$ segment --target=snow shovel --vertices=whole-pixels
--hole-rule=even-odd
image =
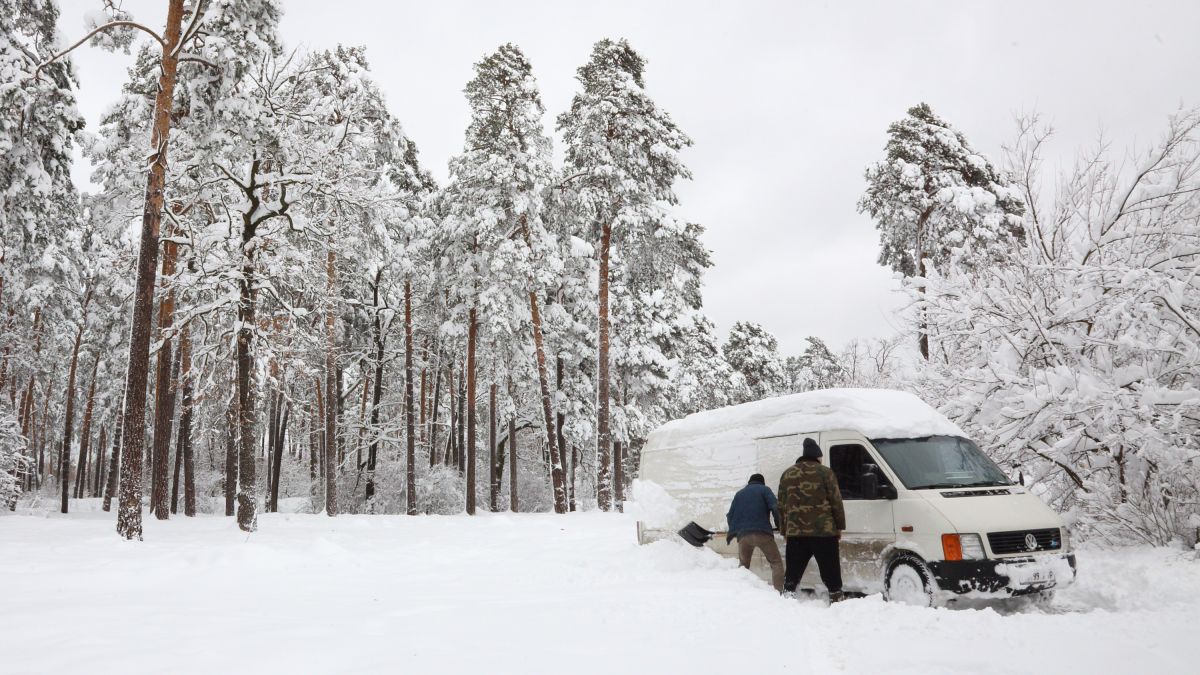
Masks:
[[[701,547],[716,535],[721,533],[710,531],[694,522],[688,523],[685,527],[678,531],[679,536],[692,545],[696,547]]]

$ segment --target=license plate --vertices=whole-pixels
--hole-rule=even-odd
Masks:
[[[1024,586],[1043,585],[1052,585],[1056,583],[1055,573],[1052,569],[1039,567],[1039,568],[1028,570],[1018,575],[1019,584]]]

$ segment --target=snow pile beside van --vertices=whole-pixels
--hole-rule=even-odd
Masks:
[[[644,521],[648,527],[666,530],[677,529],[692,519],[710,529],[724,529],[724,511],[734,492],[745,484],[750,474],[760,472],[767,476],[768,484],[799,456],[799,439],[776,443],[769,440],[809,432],[854,430],[870,438],[911,438],[938,435],[965,435],[959,427],[911,393],[889,390],[851,389],[830,389],[789,395],[699,413],[665,424],[651,433],[643,449],[641,480],[654,482],[678,502],[678,511],[668,515],[656,510],[654,521]],[[645,488],[635,489],[633,498],[638,501]]]

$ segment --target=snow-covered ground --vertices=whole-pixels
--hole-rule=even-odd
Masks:
[[[639,548],[631,516],[599,513],[428,517],[281,514],[260,516],[260,531],[247,537],[230,519],[210,516],[147,522],[144,543],[119,541],[110,518],[79,503],[76,515],[0,515],[0,673],[326,672],[575,673],[1028,673],[1194,673],[1200,671],[1194,643],[1200,612],[1200,565],[1191,554],[1160,550],[1080,551],[1080,579],[1048,609],[922,609],[886,604],[877,596],[834,605],[780,598],[756,577],[714,554],[668,540]]]

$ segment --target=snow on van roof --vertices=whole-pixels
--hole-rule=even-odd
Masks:
[[[751,473],[763,473],[769,486],[776,485],[780,474],[799,457],[803,435],[837,431],[853,431],[869,438],[908,438],[938,435],[964,435],[961,429],[926,403],[910,393],[891,390],[833,389],[800,393],[692,414],[654,429],[643,446],[639,481],[634,484],[634,498],[642,512],[638,516],[650,528],[676,529],[691,519],[710,529],[724,530],[724,512],[736,490],[743,486]]]
[[[685,418],[668,423],[659,429],[683,434],[720,432],[735,427],[754,428],[756,438],[800,433],[845,430],[855,431],[869,438],[908,438],[935,435],[964,435],[960,428],[918,397],[908,392],[880,389],[825,389],[782,396],[692,414]]]

